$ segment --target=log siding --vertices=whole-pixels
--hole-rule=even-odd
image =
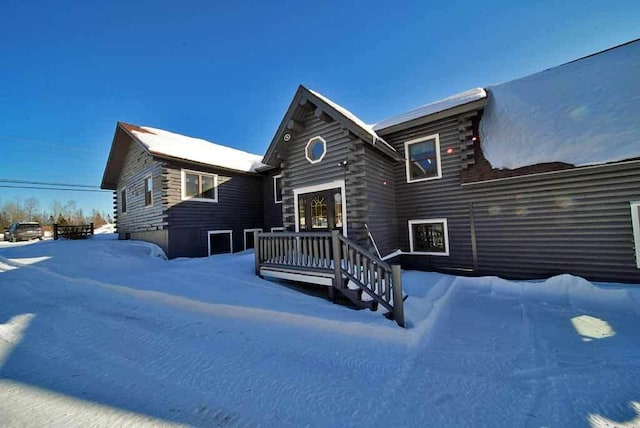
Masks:
[[[165,199],[166,203],[165,219],[169,233],[169,249],[170,257],[199,257],[208,255],[208,232],[218,230],[233,230],[233,247],[236,251],[244,249],[244,229],[261,228],[264,222],[263,175],[236,172],[214,167],[196,166],[190,163],[174,161],[165,161],[162,168],[163,182],[166,193]],[[182,169],[218,175],[217,202],[182,200]]]
[[[640,169],[635,161],[594,167],[578,168],[495,181],[462,183],[461,169],[473,169],[473,159],[468,156],[475,113],[468,113],[383,136],[387,141],[404,154],[404,141],[439,133],[442,179],[407,184],[405,165],[396,165],[394,169],[398,222],[398,241],[402,250],[409,252],[408,220],[425,218],[446,218],[448,223],[450,256],[404,256],[405,265],[442,270],[451,269],[516,278],[541,278],[564,273],[575,274],[591,280],[640,282],[640,271],[636,266],[629,202],[640,199]]]

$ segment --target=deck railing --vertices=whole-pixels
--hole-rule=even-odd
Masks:
[[[346,289],[345,280],[355,285],[379,304],[386,308],[391,316],[400,326],[404,326],[403,300],[401,270],[399,265],[390,265],[343,236],[337,231],[330,232],[295,232],[255,233],[255,264],[256,274],[260,275],[261,268],[284,268],[313,275],[313,272],[333,273],[332,287],[338,289]]]

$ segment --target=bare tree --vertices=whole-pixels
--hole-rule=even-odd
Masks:
[[[24,201],[23,205],[23,209],[27,217],[27,221],[32,221],[34,213],[39,209],[39,200],[34,197],[29,197]]]

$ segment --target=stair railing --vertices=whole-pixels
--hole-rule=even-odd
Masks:
[[[310,272],[314,271],[333,272],[332,288],[343,289],[347,287],[344,283],[345,278],[389,311],[389,317],[395,320],[400,326],[404,327],[404,317],[401,269],[399,265],[390,265],[342,235],[338,229],[330,232],[282,232],[270,233],[254,232],[255,258],[255,273],[259,276],[261,267],[278,267]]]

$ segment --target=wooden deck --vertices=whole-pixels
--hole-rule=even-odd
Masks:
[[[335,300],[335,293],[341,294],[358,306],[374,309],[380,304],[389,311],[387,315],[404,328],[404,320],[401,270],[399,265],[389,265],[341,235],[338,231],[330,232],[305,232],[299,233],[285,232],[267,233],[255,232],[255,275],[328,286],[330,298]],[[368,298],[361,298],[366,294]]]

